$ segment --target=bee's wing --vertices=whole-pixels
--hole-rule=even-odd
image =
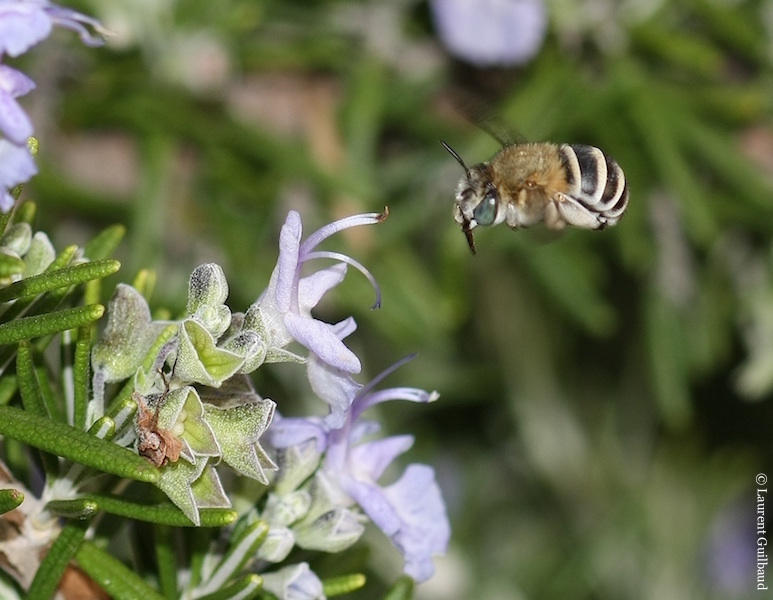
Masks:
[[[524,142],[524,137],[520,135],[511,127],[507,125],[502,121],[492,116],[487,116],[489,117],[481,118],[476,121],[477,125],[492,137],[499,142],[502,147],[516,144]]]

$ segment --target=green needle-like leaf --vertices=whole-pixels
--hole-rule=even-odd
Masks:
[[[84,538],[88,523],[83,521],[70,521],[62,530],[47,553],[36,573],[27,595],[27,600],[50,600],[54,595],[64,572]]]
[[[97,304],[62,310],[47,314],[23,318],[0,325],[0,345],[17,343],[22,340],[40,337],[83,326],[99,319],[104,313],[104,306]]]
[[[0,291],[0,302],[6,302],[16,298],[36,295],[66,287],[80,284],[91,280],[104,278],[120,270],[120,263],[113,259],[105,259],[68,267],[54,271],[47,271],[39,275],[26,278],[14,283]]]
[[[20,342],[17,357],[17,378],[23,406],[28,413],[44,419],[50,420],[33,361],[31,344],[25,340]],[[57,475],[59,468],[57,458],[48,453],[42,452],[41,457],[44,469],[47,475],[53,477]]]
[[[177,589],[178,587],[176,554],[173,542],[173,533],[175,530],[168,526],[162,525],[157,525],[153,528],[154,534],[154,545],[156,558],[158,577],[161,593],[170,600],[175,600],[178,596]]]
[[[397,580],[387,592],[384,597],[384,600],[410,600],[413,596],[413,591],[415,584],[411,577],[403,576]]]
[[[326,579],[323,582],[323,587],[326,597],[332,597],[350,593],[364,587],[367,580],[364,574],[355,573],[353,574]]]
[[[258,574],[249,574],[238,580],[236,583],[211,594],[200,597],[196,600],[229,600],[234,599],[243,600],[247,600],[258,597],[259,592],[262,588],[263,580]]]
[[[38,381],[32,357],[32,351],[30,343],[26,340],[22,340],[19,344],[17,356],[17,380],[24,409],[37,416],[47,418],[49,417]]]
[[[28,411],[22,410],[8,406],[0,406],[0,434],[10,437],[37,448],[107,473],[151,483],[158,480],[159,472],[149,461],[131,451],[100,439],[94,436],[65,424],[32,414]]]
[[[31,224],[35,218],[37,206],[35,202],[25,202],[19,206],[18,206],[13,216],[13,222],[18,223],[23,222]],[[28,147],[33,156],[37,156],[37,140],[34,138],[29,138],[28,143]],[[32,144],[34,141],[34,151]]]
[[[125,227],[121,225],[114,225],[107,228],[101,232],[84,246],[84,255],[94,261],[107,258],[111,256],[118,246],[125,234]]]
[[[13,399],[18,389],[18,384],[16,376],[12,375],[4,375],[0,380],[0,405],[6,405]]]
[[[78,246],[76,245],[70,245],[65,248],[59,253],[51,264],[47,267],[46,272],[53,272],[64,268],[68,266],[77,252]]]
[[[109,417],[114,421],[116,432],[120,432],[125,426],[133,420],[137,410],[137,404],[132,397],[128,397],[118,402],[114,402],[110,407],[106,414]]]
[[[111,441],[115,436],[117,427],[115,421],[109,416],[105,415],[95,421],[89,429],[88,433],[104,440]]]
[[[82,498],[96,502],[101,510],[116,515],[143,521],[178,527],[190,527],[194,526],[191,520],[179,509],[171,503],[156,504],[138,503],[114,496],[90,494]],[[220,527],[233,523],[238,515],[233,509],[207,508],[199,511],[201,527]]]
[[[24,501],[24,495],[21,491],[14,489],[2,489],[0,492],[0,514],[4,514],[18,507]]]
[[[115,600],[165,600],[157,591],[152,588],[135,573],[122,563],[91,542],[87,541],[82,543],[75,556],[76,562],[87,574]]]
[[[0,234],[4,232],[10,220],[12,214],[10,211],[5,213],[0,213]],[[16,202],[21,192],[21,184],[13,187],[10,191],[12,197]]]
[[[73,426],[79,429],[83,429],[86,423],[87,407],[89,396],[90,368],[91,334],[91,328],[87,326],[79,329],[75,349],[73,364]]]
[[[78,498],[67,500],[52,500],[46,504],[46,509],[53,514],[70,519],[79,520],[86,520],[91,518],[98,512],[100,507],[97,502],[87,498]]]

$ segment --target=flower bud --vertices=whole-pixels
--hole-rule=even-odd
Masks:
[[[271,526],[267,536],[257,552],[258,559],[274,563],[282,562],[289,554],[295,545],[295,537],[292,531],[286,527],[278,526]]]
[[[164,327],[159,324],[151,324],[150,310],[144,298],[131,285],[119,284],[108,306],[107,324],[101,337],[92,350],[92,361],[95,371],[100,371],[107,383],[119,381],[133,375],[137,370],[156,337]]]
[[[294,564],[273,573],[263,574],[264,584],[264,589],[273,594],[282,600],[325,600],[322,582],[319,578],[309,567],[307,563]]]
[[[305,549],[329,552],[340,552],[355,543],[361,536],[364,531],[363,516],[347,508],[340,508],[327,512],[309,524],[294,528],[297,545]]]

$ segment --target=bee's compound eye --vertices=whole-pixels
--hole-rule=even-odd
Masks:
[[[497,201],[494,193],[489,192],[473,211],[473,215],[478,225],[485,226],[492,225],[496,217],[497,209]]]

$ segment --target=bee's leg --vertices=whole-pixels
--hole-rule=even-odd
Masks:
[[[565,228],[566,224],[565,218],[563,217],[559,208],[559,201],[554,200],[549,202],[545,208],[544,217],[544,223],[547,228],[557,230],[561,230]]]
[[[601,218],[599,214],[590,210],[569,196],[562,194],[551,202],[551,206],[555,207],[563,221],[568,224],[577,227],[587,229],[597,229],[603,226],[606,221]]]

